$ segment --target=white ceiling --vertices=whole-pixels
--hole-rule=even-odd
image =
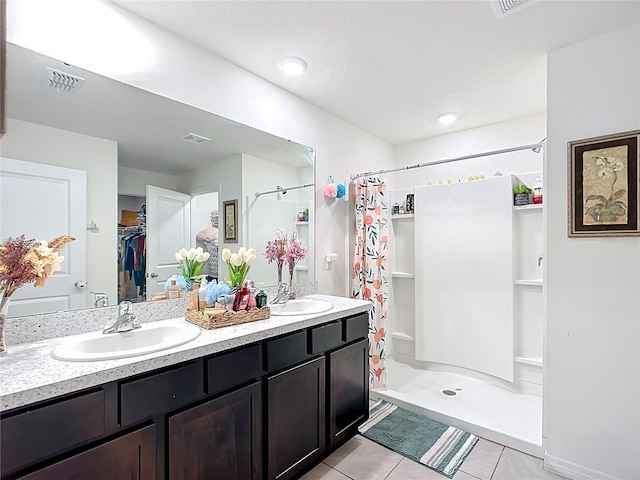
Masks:
[[[415,140],[546,111],[546,53],[551,51],[640,21],[640,1],[535,0],[500,18],[495,14],[493,2],[483,0],[459,1],[219,1],[115,0],[116,4],[182,37],[395,145]],[[284,56],[300,56],[310,65],[302,77],[286,77],[278,70],[278,61]],[[446,110],[461,113],[461,120],[450,126],[438,125],[435,117]],[[599,74],[597,65],[593,75]]]

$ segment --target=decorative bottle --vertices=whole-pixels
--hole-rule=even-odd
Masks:
[[[261,308],[267,305],[267,295],[262,288],[256,296],[256,304],[257,308]]]
[[[198,311],[199,309],[199,295],[200,285],[198,282],[194,282],[190,293],[189,308],[194,311]]]
[[[248,310],[249,306],[250,289],[248,287],[248,282],[245,280],[242,285],[242,286],[236,293],[233,306],[233,310],[237,312],[243,310]]]
[[[180,298],[181,294],[181,292],[180,288],[177,284],[175,278],[172,278],[170,284],[167,291],[169,300],[170,299],[175,299]]]
[[[537,177],[534,184],[533,189],[533,204],[542,204],[543,202],[543,185],[541,180],[540,177]]]
[[[201,279],[201,283],[198,295],[199,296],[198,309],[201,311],[203,311],[206,305],[206,295],[208,282],[207,282],[206,278]]]

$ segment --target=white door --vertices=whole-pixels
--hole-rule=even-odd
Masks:
[[[67,233],[77,239],[66,245],[59,253],[65,257],[60,271],[54,272],[42,288],[35,288],[31,285],[25,285],[12,296],[9,316],[13,317],[86,307],[86,293],[83,288],[76,287],[76,282],[86,282],[86,172],[78,170],[5,158],[0,158],[0,240],[24,234],[26,239],[50,240]]]
[[[153,295],[164,291],[164,286],[168,278],[175,274],[179,274],[174,254],[182,248],[190,249],[192,242],[190,232],[190,196],[186,194],[148,185],[146,189],[147,227],[147,237],[146,282],[147,298],[150,299]]]

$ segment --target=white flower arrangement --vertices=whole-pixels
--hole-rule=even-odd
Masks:
[[[252,248],[246,249],[245,247],[241,247],[237,253],[232,253],[229,248],[224,248],[221,253],[221,257],[227,264],[229,275],[230,278],[225,278],[225,282],[232,287],[241,287],[251,266],[256,261],[256,251]]]
[[[183,277],[187,280],[199,280],[201,276],[200,273],[210,256],[209,252],[204,252],[202,247],[188,249],[187,251],[184,247],[175,254],[175,258],[178,263],[178,267]]]

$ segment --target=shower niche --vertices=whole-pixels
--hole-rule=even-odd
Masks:
[[[479,180],[390,191],[390,205],[403,202],[408,194],[414,194],[415,214],[390,215],[390,326],[392,351],[395,360],[420,368],[447,370],[490,378],[521,392],[542,395],[543,300],[543,205],[513,206],[512,187],[521,182],[531,186],[541,171],[524,174],[500,176]]]

